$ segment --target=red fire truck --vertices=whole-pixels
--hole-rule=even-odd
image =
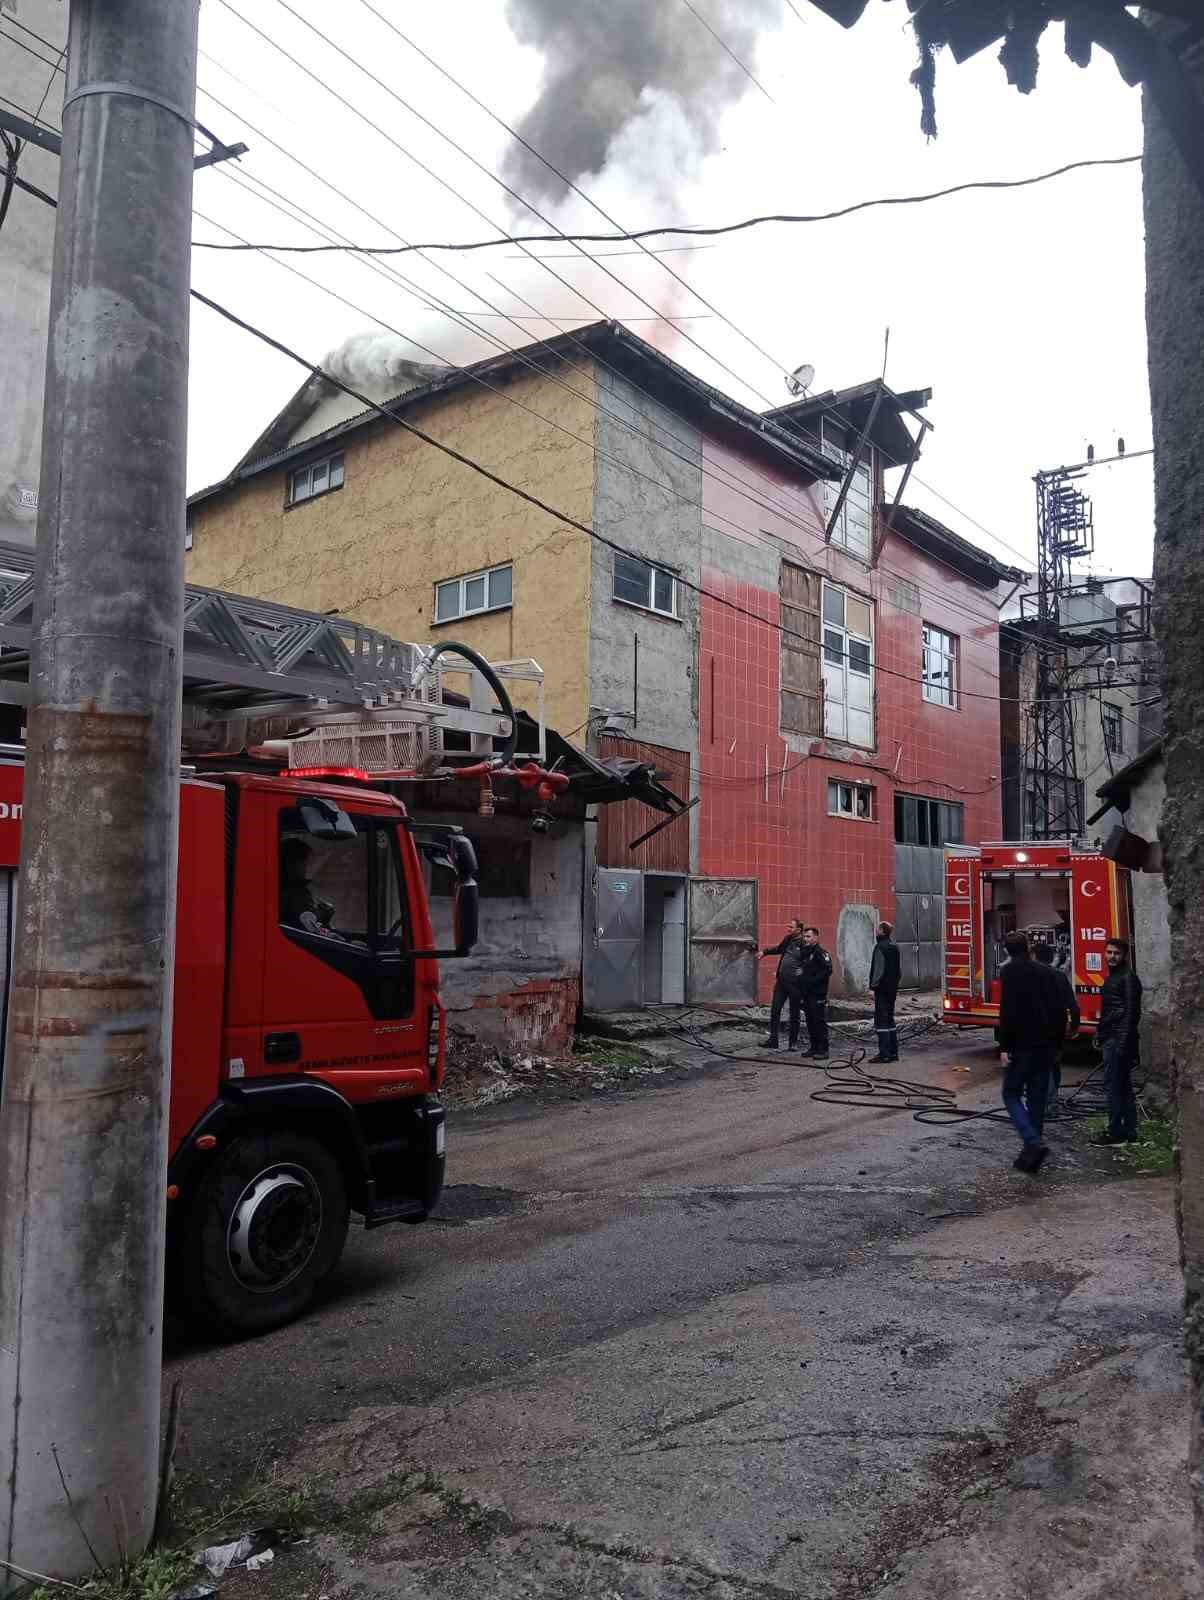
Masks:
[[[498,773],[554,791],[568,780],[531,762],[513,767],[517,722],[500,676],[543,680],[536,662],[490,665],[466,647],[407,645],[352,622],[191,586],[185,602],[182,769],[167,1183],[168,1280],[174,1297],[227,1335],[260,1332],[298,1316],[340,1257],[353,1210],[372,1228],[391,1221],[422,1222],[438,1201],[444,1176],[444,1112],[437,1095],[444,1069],[444,1022],[437,959],[467,954],[475,942],[478,910],[474,851],[460,828],[415,823],[394,796],[288,760],[321,733],[340,740],[378,780],[443,768],[443,729],[468,742],[473,772]],[[0,1041],[21,963],[17,901],[25,751],[18,744],[0,746]],[[0,702],[26,699],[32,607],[31,552],[0,544]],[[422,858],[450,872],[455,889],[453,949],[435,950]],[[449,703],[438,674],[451,653],[473,687],[468,701]]]
[[[353,1209],[370,1229],[390,1221],[422,1222],[438,1201],[444,1174],[444,1112],[436,1095],[443,1073],[443,1018],[436,956],[467,954],[476,937],[475,861],[470,843],[457,829],[414,826],[398,801],[383,793],[293,777],[236,774],[182,781],[167,1191],[170,1279],[175,1296],[225,1334],[263,1331],[297,1316],[339,1259]],[[0,903],[13,941],[24,765],[10,757],[0,762]],[[419,851],[452,868],[458,879],[456,949],[435,952]]]
[[[1131,940],[1132,917],[1128,871],[1092,848],[1067,840],[984,843],[977,847],[959,845],[946,849],[943,1022],[956,1027],[997,1025],[1000,1002],[1000,971],[1006,959],[1004,939],[1016,930],[1026,932],[1031,940],[1052,945],[1055,963],[1071,977],[1080,1004],[1083,1034],[1094,1035],[1099,1015],[1099,990],[1107,974],[1104,952],[1107,941],[1115,937]]]

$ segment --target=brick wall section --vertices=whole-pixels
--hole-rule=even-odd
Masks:
[[[534,980],[516,990],[498,994],[478,996],[473,1003],[473,1012],[490,1011],[495,1013],[486,1032],[511,1051],[556,1055],[566,1052],[571,1046],[580,997],[580,979],[573,978]]]

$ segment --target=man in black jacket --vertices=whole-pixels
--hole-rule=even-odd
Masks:
[[[1050,1153],[1042,1138],[1053,1060],[1064,1036],[1066,1015],[1052,968],[1033,961],[1024,934],[1011,934],[1004,943],[1009,958],[1000,973],[1001,989],[999,1040],[1008,1057],[1001,1094],[1010,1119],[1024,1144],[1014,1165],[1020,1170],[1035,1174]]]
[[[1101,1008],[1096,1037],[1103,1051],[1104,1076],[1109,1108],[1109,1130],[1092,1141],[1100,1146],[1130,1143],[1137,1135],[1137,1106],[1132,1084],[1132,1072],[1138,1057],[1143,986],[1129,963],[1129,947],[1126,941],[1115,938],[1106,944],[1105,957],[1110,972],[1101,989]]]
[[[806,1053],[812,1060],[827,1061],[829,1050],[829,1036],[826,1007],[828,988],[832,972],[832,959],[819,942],[819,929],[808,925],[804,930],[804,951],[801,973],[802,1003],[811,1046]]]
[[[893,931],[892,924],[884,921],[878,925],[875,948],[871,960],[869,986],[874,995],[875,1008],[874,1025],[878,1041],[878,1055],[871,1059],[874,1064],[894,1062],[899,1059],[898,1038],[894,1012],[901,971],[900,951],[891,936]]]
[[[1054,966],[1054,948],[1047,942],[1036,943],[1033,952],[1035,959],[1052,970],[1057,984],[1066,1020],[1061,1044],[1055,1056],[1051,1070],[1050,1105],[1054,1105],[1060,1091],[1062,1049],[1067,1041],[1077,1036],[1081,1022],[1081,1013],[1071,980],[1065,970]]]
[[[764,956],[778,955],[779,960],[771,1006],[769,1036],[761,1048],[778,1049],[782,1006],[789,1005],[788,1048],[795,1051],[798,1046],[802,985],[801,978],[805,944],[801,919],[795,919],[780,943],[763,951]]]

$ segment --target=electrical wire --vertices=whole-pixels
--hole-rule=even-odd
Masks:
[[[58,64],[11,34],[6,33],[0,28],[0,38],[22,50],[44,65],[51,67],[54,72],[60,70]],[[9,20],[6,15],[0,14],[0,22]]]
[[[581,521],[510,481],[467,454],[440,440],[387,407],[374,401],[274,337],[198,290],[191,289],[191,296],[228,322],[246,332],[309,372],[360,402],[366,410],[372,410],[496,486],[505,490],[559,522],[620,555],[642,562],[644,558]],[[805,636],[681,576],[676,579],[683,587],[777,632],[812,644]],[[922,684],[923,679],[885,667],[875,667],[876,671],[907,682]],[[965,697],[997,703],[1020,699],[962,691]]]
[[[525,149],[570,190],[581,198],[599,215],[612,225],[619,232],[614,236],[629,239],[640,244],[641,249],[658,265],[673,278],[676,283],[722,320],[727,327],[780,372],[786,371],[782,365],[725,315],[682,277],[666,262],[662,260],[644,246],[640,233],[621,230],[613,217],[592,197],[533,146],[513,127],[501,117],[446,68],[401,30],[395,22],[384,16],[370,0],[361,0],[361,4],[380,21],[404,43],[437,71],[466,97],[487,115],[513,139]],[[1031,564],[1031,558],[1015,549],[975,518],[964,512],[953,502],[929,485],[916,474],[916,482],[927,488],[946,504],[956,511],[1003,548],[1008,549],[1026,563]],[[524,197],[515,195],[513,190],[481,163],[471,156],[440,130],[436,128],[442,137],[508,193],[512,195],[518,202],[547,225],[552,226],[546,217]],[[685,329],[679,330],[684,338],[740,384],[759,396],[772,411],[781,410],[768,397],[758,391],[755,386],[742,379],[690,334]],[[633,288],[607,269],[602,269],[630,293],[637,293]],[[563,242],[578,242],[575,238],[561,231],[555,236]],[[320,39],[326,37],[310,23],[306,23],[311,30],[318,33]],[[394,98],[409,110],[408,104],[394,93]],[[582,255],[595,264],[597,259],[583,251]],[[1127,162],[1141,157],[1117,158],[1115,160]],[[793,427],[791,430],[801,435],[801,430]],[[490,219],[483,219],[489,222],[489,226],[495,226]],[[283,0],[277,2],[289,9]],[[229,5],[229,0],[222,0],[222,4]],[[853,426],[846,417],[846,426]],[[435,126],[428,121],[428,126]],[[355,58],[347,57],[350,61]],[[1030,182],[1036,180],[1024,180]]]
[[[528,358],[524,351],[516,351],[473,322],[469,314],[455,312],[442,301],[431,298],[429,292],[420,291],[417,285],[393,268],[380,264],[365,262],[372,268],[397,280],[419,299],[424,306],[459,320],[461,326],[480,333],[499,349],[514,355],[536,372],[551,379],[577,397],[592,405],[594,409],[642,440],[646,437],[643,432],[620,413],[612,411],[589,395],[567,383],[556,373]],[[656,488],[671,495],[715,521],[727,522],[740,534],[753,539],[762,544],[770,543],[765,536],[719,513],[706,511],[701,500],[694,500],[669,484],[649,476],[627,462],[612,458],[619,467],[643,477]],[[285,262],[276,262],[278,266],[289,271],[354,310],[411,343],[435,359],[453,366],[441,352],[419,341],[362,307],[355,304],[320,282]],[[607,452],[599,451],[595,441],[583,439],[560,423],[548,418],[507,391],[489,383],[482,375],[469,373],[474,381],[541,420],[574,438],[605,458]],[[716,478],[715,472],[702,466],[702,476],[715,479],[722,487],[733,489],[760,509],[786,518],[787,512],[772,502],[762,501],[746,490],[747,480],[729,472],[724,476]],[[897,572],[881,563],[880,570],[911,582],[918,589],[947,609],[956,611],[978,624],[988,620],[988,614],[952,602],[947,596],[929,591],[908,574]],[[260,179],[249,173],[235,173],[223,167],[220,175],[242,187],[247,187],[247,177],[302,215],[309,218],[316,230],[329,233],[329,229],[298,204],[281,195]],[[694,459],[670,445],[658,446],[690,467],[696,467]],[[791,513],[799,530],[806,533],[818,542],[822,542],[822,537],[817,531]],[[218,227],[236,239],[241,238],[235,231],[197,211],[197,215],[212,226]],[[1000,682],[996,674],[982,673],[980,668],[980,675],[995,683]],[[995,658],[988,646],[980,646],[974,641],[976,647]],[[232,116],[239,115],[227,107],[222,107]],[[469,372],[465,367],[455,367],[458,371]],[[461,287],[472,293],[468,286],[461,282]],[[452,274],[454,281],[462,282]],[[780,553],[774,544],[775,553]],[[281,210],[277,204],[274,209]]]
[[[768,101],[776,106],[777,102],[747,65],[731,48],[723,37],[701,14],[690,0],[682,0],[682,3],[695,18]]]
[[[723,471],[723,476],[716,480],[730,488],[735,488],[736,492],[751,503],[755,505],[759,510],[767,511],[771,514],[776,514],[799,529],[820,544],[824,543],[822,537],[816,529],[808,524],[803,522],[789,507],[779,504],[771,498],[769,499],[762,498],[755,493],[755,486],[750,485],[741,475],[733,472],[729,469],[724,468]],[[923,593],[927,593],[931,599],[949,609],[955,610],[960,614],[968,616],[976,625],[988,620],[987,614],[962,605],[957,605],[949,600],[945,595],[929,591],[924,585],[917,583],[914,577],[910,574],[895,571],[881,563],[879,563],[880,570],[887,572],[893,572],[893,575],[901,578],[905,578],[908,582],[913,583]],[[522,360],[535,371],[539,372],[546,376],[552,377],[554,381],[560,383],[562,387],[567,387],[570,391],[596,408],[598,408],[598,402],[591,396],[583,394],[582,391],[574,390],[571,385],[566,385],[562,379],[557,375],[553,373],[549,373],[547,368],[543,367],[529,359],[524,351],[517,351],[512,349],[499,340],[487,330],[479,328],[479,324],[475,329],[484,337],[494,344],[498,349],[508,350],[519,359]],[[266,138],[269,143],[272,144],[293,160],[305,170],[320,181],[334,192],[347,200],[366,215],[371,215],[365,209],[356,202],[352,201],[333,185],[316,173],[304,163],[280,146],[268,136],[263,134],[261,130],[258,130],[243,117],[242,120],[250,131],[257,133],[259,137]],[[757,542],[763,545],[770,543],[766,536],[754,530],[744,527],[733,520],[721,514],[715,513],[710,513],[713,519],[727,522],[745,536],[753,538]],[[305,208],[300,206],[295,202],[287,201],[286,203],[292,206],[294,210],[300,211],[304,215],[309,216],[317,226],[315,230],[329,238],[333,232],[335,237],[338,237],[337,230],[331,230],[327,225],[317,224],[317,219],[312,218],[312,214],[305,211]],[[669,454],[674,455],[688,464],[692,466],[694,465],[692,458],[688,458],[679,450],[670,445],[663,444],[658,441],[653,441],[657,443],[659,448],[667,450]],[[616,413],[609,411],[608,408],[602,407],[600,409],[617,421],[630,432],[638,432],[627,419]],[[392,269],[384,266],[384,264],[378,264],[376,270],[389,271],[392,275],[396,277],[412,291],[414,291],[416,287],[411,280],[406,279]],[[574,341],[587,357],[596,360],[613,372],[616,370],[603,361],[592,352],[580,341],[574,339]],[[238,117],[240,115],[227,105],[226,105],[210,92],[206,90],[201,90],[209,98],[213,99],[215,104],[232,116]],[[479,292],[473,290],[465,283],[454,274],[448,273],[448,269],[444,268],[438,269],[447,274],[469,294],[476,294],[478,298],[484,298],[479,296]],[[685,501],[689,498],[684,496],[669,485],[658,485],[663,491],[668,492]],[[506,313],[500,312],[496,306],[492,307],[496,314],[514,322],[515,327],[521,332],[524,332],[516,321]],[[393,328],[390,324],[383,322],[380,318],[373,317],[380,325],[390,329],[390,331],[398,332],[400,337],[409,337],[400,334],[398,329]],[[427,353],[434,355],[436,359],[445,360],[439,353],[431,350],[427,346],[418,346],[427,350]],[[702,467],[704,477],[715,477],[714,471],[706,467]],[[227,169],[221,169],[222,175],[233,180],[235,175]],[[989,680],[996,683],[999,681],[997,675],[988,673],[986,675]],[[442,311],[446,314],[452,315],[451,309],[441,302]],[[237,241],[241,237],[232,230],[226,229],[222,229],[232,235]],[[600,316],[605,316],[600,307],[593,305],[593,309],[597,311]],[[354,307],[363,315],[367,315],[371,316],[372,314],[358,307]],[[914,541],[907,540],[905,535],[899,534],[898,536],[905,542],[914,544]],[[255,181],[262,187],[270,189],[270,186],[263,184],[262,180],[256,179]],[[688,501],[691,505],[697,505],[701,510],[701,502]],[[547,348],[547,341],[535,341],[540,345]],[[460,314],[454,314],[460,316],[461,326],[467,325]],[[559,274],[551,274],[563,283],[565,280],[559,278]],[[318,285],[315,280],[309,280],[325,290],[325,286]],[[507,395],[506,398],[514,401],[513,395]],[[588,303],[593,304],[589,300],[587,296],[582,296]],[[423,303],[429,306],[430,300],[423,300]],[[672,435],[668,435],[668,430],[660,429],[664,432],[672,439]],[[778,547],[774,545],[775,552],[780,554]],[[395,31],[397,31],[392,24],[388,24]],[[619,463],[625,467],[629,465],[626,463]],[[429,264],[433,266],[438,264],[431,262]],[[615,282],[622,282],[616,277]],[[374,10],[369,4],[368,9]],[[487,305],[491,304],[487,299],[486,302]],[[614,278],[614,273],[609,275]],[[234,15],[240,15],[236,11]],[[277,193],[277,191],[269,191],[273,193]],[[557,424],[551,424],[554,426],[560,426]],[[295,58],[289,57],[290,61]],[[308,71],[308,69],[303,68],[302,70]],[[672,319],[664,319],[669,320],[672,324]],[[248,25],[254,27],[253,23]],[[281,265],[287,265],[284,263],[279,263]],[[306,276],[303,274],[297,274],[301,276]],[[899,530],[892,530],[897,533]],[[367,5],[367,0],[363,1]],[[420,50],[419,54],[424,54]],[[568,337],[573,337],[570,333]],[[536,416],[540,413],[534,413]],[[284,199],[281,195],[279,198]],[[226,0],[222,1],[226,4]],[[229,9],[234,10],[230,6]],[[514,291],[506,291],[512,293]],[[524,337],[528,337],[524,333]],[[466,370],[462,368],[458,370]],[[988,648],[987,653],[990,653]],[[615,374],[621,376],[621,374]]]
[[[1142,161],[1141,155],[1126,157],[1085,159],[1021,179],[1007,180],[974,180],[932,192],[865,200],[836,210],[812,214],[784,213],[760,215],[732,223],[711,226],[661,225],[638,230],[597,233],[558,232],[547,234],[504,235],[500,238],[461,242],[439,241],[397,247],[350,244],[335,246],[292,246],[279,243],[243,246],[212,244],[198,246],[218,250],[266,248],[299,253],[325,253],[336,252],[375,255],[391,255],[423,250],[462,252],[489,250],[504,244],[623,243],[668,235],[723,236],[767,225],[806,225],[838,220],[861,211],[882,207],[926,203],[962,193],[981,190],[1008,190],[1034,186],[1086,168],[1125,166]],[[543,259],[581,259],[567,254]]]
[[[369,71],[351,55],[333,42],[313,24],[298,14],[283,0],[277,0],[280,5],[331,48],[335,50],[388,93],[406,110],[416,117],[489,178],[505,190],[516,203],[523,206],[549,225],[548,219],[524,198],[506,184],[435,124],[418,112],[405,100],[374,74]],[[396,24],[382,14],[367,0],[361,0],[365,7],[392,32],[418,54],[505,130],[510,136],[514,138],[526,148],[558,177],[586,199],[591,206],[609,220],[613,220],[588,196],[562,174],[512,128],[426,52],[399,29]],[[393,144],[413,161],[426,173],[465,204],[492,227],[498,228],[499,232],[503,232],[497,224],[461,195],[444,179],[423,163],[419,162],[399,145],[379,125],[335,91],[330,90],[334,97],[389,142]],[[234,15],[266,42],[278,50],[292,64],[316,82],[325,87],[323,80],[276,42],[234,8],[227,0],[220,1]],[[633,288],[608,269],[602,268],[606,275],[627,292],[635,294],[649,310],[655,313],[656,309]],[[605,313],[581,291],[573,289],[572,285],[558,273],[545,268],[559,282],[573,292],[578,294],[601,316],[605,317]],[[942,500],[981,529],[989,538],[997,539],[996,535],[965,513],[945,496],[934,490]],[[683,329],[677,330],[711,360],[717,360],[709,351]],[[713,314],[736,332],[740,332],[731,322],[700,296],[695,296],[709,307]],[[739,384],[744,385],[744,380],[720,361],[718,364]],[[667,268],[678,283],[689,290],[690,286],[671,269]],[[542,264],[540,259],[527,250],[526,255],[538,264]],[[582,251],[582,256],[593,264],[597,264],[595,258]],[[785,431],[792,432],[801,437],[801,431],[791,425]],[[641,250],[655,260],[655,255],[641,245]],[[670,317],[663,317],[670,325],[676,327],[676,321]],[[805,530],[813,537],[818,537],[812,529]],[[854,426],[845,418],[846,426]],[[767,397],[763,396],[767,404],[772,404]],[[759,352],[768,359],[767,352]],[[1021,554],[1021,559],[1029,559]],[[562,234],[556,237],[568,237]],[[917,476],[917,482],[923,482]],[[431,261],[429,265],[437,265]],[[659,319],[661,314],[656,313]],[[1001,544],[1006,542],[998,540]]]

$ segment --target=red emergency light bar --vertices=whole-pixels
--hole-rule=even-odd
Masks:
[[[369,772],[358,768],[347,766],[310,766],[284,769],[281,777],[306,780],[318,778],[334,778],[347,779],[367,783],[372,781]]]

